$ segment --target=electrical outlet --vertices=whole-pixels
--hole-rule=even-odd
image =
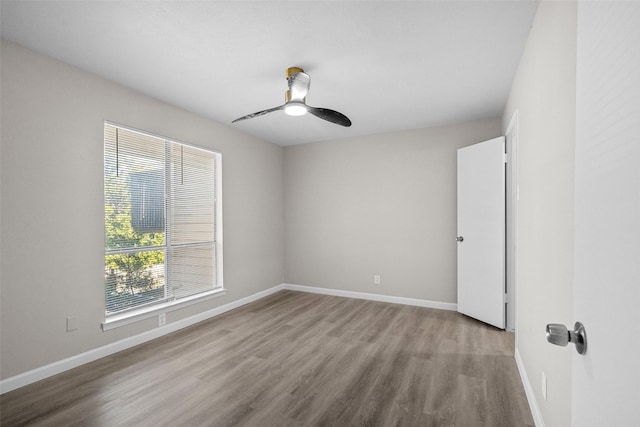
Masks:
[[[158,326],[162,326],[166,324],[166,313],[160,313],[158,317]]]
[[[381,283],[381,276],[379,275],[374,275],[374,284],[376,285],[380,285]]]
[[[543,372],[541,372],[541,379],[542,395],[544,400],[546,401],[547,399],[547,377],[545,373]]]

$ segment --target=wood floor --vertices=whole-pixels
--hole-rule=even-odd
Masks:
[[[207,321],[0,396],[2,426],[40,425],[47,426],[432,426],[534,426],[513,356],[513,335],[470,319],[454,312],[289,291],[283,291]]]

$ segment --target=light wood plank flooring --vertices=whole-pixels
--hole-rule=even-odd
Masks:
[[[217,317],[147,343],[5,394],[0,398],[2,426],[38,425],[50,426],[428,426],[534,426],[513,356],[513,335],[468,318],[455,312],[288,291],[283,291]]]

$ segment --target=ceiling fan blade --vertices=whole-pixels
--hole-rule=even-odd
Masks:
[[[256,117],[261,116],[268,113],[284,109],[285,105],[280,105],[282,106],[275,107],[270,109],[264,110],[244,116],[236,119],[232,121],[232,123],[253,118]]]
[[[308,93],[310,85],[310,76],[303,72],[297,72],[288,77],[288,83],[290,96],[289,100],[294,101],[299,101],[303,102]]]
[[[347,127],[350,127],[352,123],[348,117],[341,113],[330,109],[314,107],[308,106],[308,112],[316,116],[317,117],[339,125]]]

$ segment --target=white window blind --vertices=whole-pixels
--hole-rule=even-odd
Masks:
[[[216,185],[215,180],[215,158],[211,152],[175,143],[170,143],[171,169],[170,202],[169,206],[170,218],[170,279],[172,295],[177,298],[187,297],[211,288],[210,284],[215,278],[215,268],[214,257],[216,250],[216,240],[215,231],[216,227],[215,208]]]
[[[176,301],[222,287],[218,279],[216,233],[218,208],[217,193],[217,170],[220,154],[110,124],[105,124],[105,295],[106,316],[132,311],[155,304]]]

